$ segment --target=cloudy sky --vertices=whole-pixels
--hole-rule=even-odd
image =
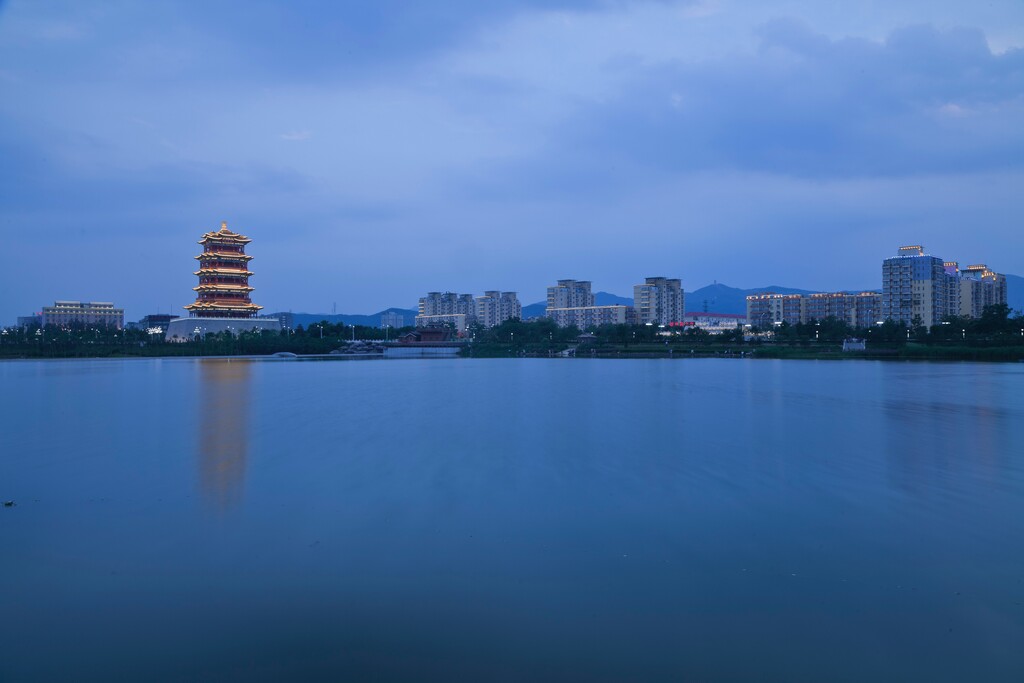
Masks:
[[[255,300],[269,310],[370,313],[392,305],[409,306],[427,290],[515,289],[528,304],[558,278],[591,279],[596,288],[626,295],[646,275],[676,276],[691,290],[717,280],[740,288],[776,284],[815,289],[879,287],[881,261],[903,243],[923,243],[936,255],[1024,275],[1024,4],[1018,0],[762,1],[499,0],[291,2],[21,1],[0,4],[0,324],[57,299],[111,300],[126,307],[129,320],[191,302],[197,238],[223,221],[253,238]]]

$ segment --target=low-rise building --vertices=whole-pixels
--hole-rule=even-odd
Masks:
[[[72,325],[101,326],[124,329],[124,309],[116,308],[113,303],[105,302],[56,301],[54,305],[43,307],[40,318],[41,326],[53,325],[61,327]]]
[[[42,322],[41,313],[28,316],[17,316],[17,326],[21,328],[26,328],[34,326],[41,326]]]
[[[288,330],[295,330],[295,320],[294,313],[290,312],[278,312],[270,314],[258,316],[262,319],[274,319],[279,321],[281,329]]]
[[[548,308],[545,315],[554,321],[560,327],[576,326],[582,330],[607,324],[636,324],[635,310],[631,306],[619,305],[609,305],[605,306],[592,306],[557,308]]]
[[[401,328],[406,326],[406,320],[404,315],[396,311],[386,311],[381,314],[381,320],[380,325],[381,329],[392,328]]]
[[[415,327],[420,328],[443,326],[450,326],[460,333],[465,332],[473,319],[465,314],[459,313],[452,314],[420,315],[415,316]]]
[[[669,327],[692,327],[705,330],[710,333],[715,334],[736,329],[745,325],[747,320],[745,316],[736,314],[705,312],[687,312],[684,317],[681,325],[670,323]]]

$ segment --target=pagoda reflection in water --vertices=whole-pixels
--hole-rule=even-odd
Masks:
[[[204,359],[199,361],[200,385],[198,445],[197,450],[200,488],[204,498],[223,510],[241,502],[243,492],[248,450],[249,414],[249,401],[251,362],[243,360]]]

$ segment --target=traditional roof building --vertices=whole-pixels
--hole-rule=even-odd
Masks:
[[[248,278],[254,274],[248,270],[248,263],[253,257],[244,253],[245,247],[251,240],[247,237],[229,230],[223,221],[219,232],[206,232],[198,243],[204,247],[203,252],[194,258],[199,261],[199,270],[193,273],[199,277],[199,285],[193,288],[197,293],[197,301],[184,307],[193,317],[254,318],[263,307],[251,302],[250,293],[254,290],[248,283]]]
[[[280,319],[257,316],[262,307],[251,302],[252,289],[247,280],[253,275],[248,266],[252,256],[245,255],[245,246],[252,241],[247,237],[229,230],[224,222],[219,231],[205,233],[199,243],[204,249],[195,259],[199,261],[199,269],[193,273],[199,278],[199,285],[193,288],[196,293],[196,301],[184,307],[189,313],[189,317],[176,318],[168,323],[165,339],[175,341],[185,341],[216,333],[228,333],[235,335],[249,331],[281,331]]]

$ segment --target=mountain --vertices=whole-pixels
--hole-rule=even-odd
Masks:
[[[1007,303],[1010,309],[1017,311],[1024,311],[1024,277],[1006,274],[1007,288]]]
[[[596,306],[621,305],[632,306],[635,301],[631,298],[621,297],[611,293],[602,291],[594,294],[595,302]]]
[[[740,289],[717,283],[685,292],[687,312],[703,311],[705,307],[710,312],[740,314],[746,314],[746,296],[766,292],[786,294],[808,294],[819,290],[806,290],[773,285],[748,289]],[[372,315],[340,314],[335,315],[299,313],[294,314],[295,324],[305,326],[325,320],[333,323],[342,322],[349,325],[361,325],[379,327],[381,315],[386,312],[395,312],[404,316],[406,325],[412,325],[417,312],[413,309],[390,308]],[[1006,274],[1008,306],[1014,311],[1024,311],[1024,277]],[[633,305],[633,299],[602,291],[595,293],[595,305]],[[547,302],[542,301],[522,306],[522,320],[543,317]],[[852,291],[881,290],[875,287]]]
[[[325,314],[293,313],[295,326],[302,325],[305,329],[311,324],[318,323],[325,320],[332,324],[343,323],[347,325],[355,325],[371,327],[380,327],[382,314],[388,312],[394,312],[403,316],[405,320],[405,325],[412,325],[418,311],[411,309],[402,309],[393,307],[372,315],[348,314]]]
[[[746,297],[753,294],[769,292],[784,294],[807,294],[813,291],[771,285],[764,287],[745,289],[734,288],[720,283],[716,283],[685,293],[685,304],[687,312],[704,311],[746,315]]]

